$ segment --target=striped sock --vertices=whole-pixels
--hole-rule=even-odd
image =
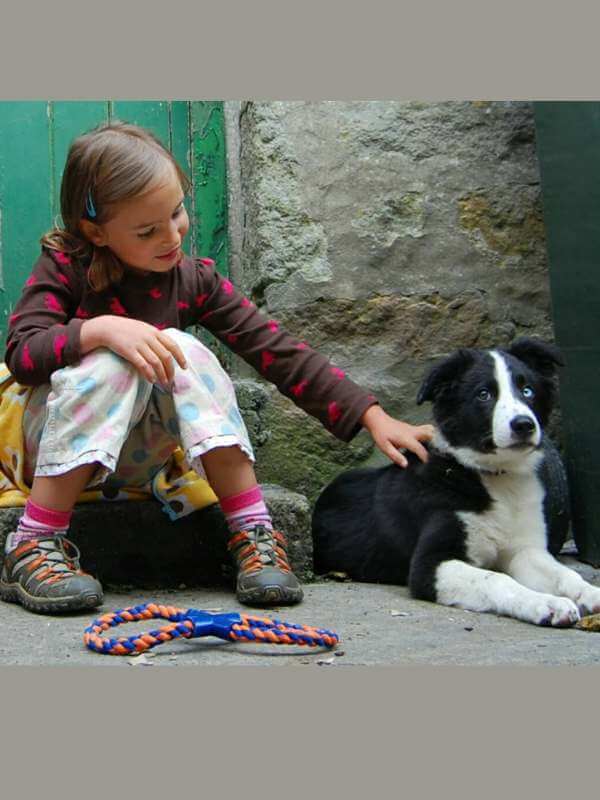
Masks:
[[[260,487],[257,485],[238,494],[220,499],[221,508],[225,516],[230,532],[234,533],[261,525],[265,526],[269,531],[273,529],[272,520],[264,501]]]
[[[64,535],[68,529],[72,513],[57,511],[40,506],[28,499],[26,503],[24,515],[19,521],[17,529],[6,538],[5,549],[6,553],[13,549],[25,540],[51,536],[55,534]]]

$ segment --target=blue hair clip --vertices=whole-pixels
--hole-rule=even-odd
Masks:
[[[92,198],[91,189],[89,189],[87,197],[85,206],[88,217],[92,219],[95,219],[97,215],[96,209],[95,209]]]

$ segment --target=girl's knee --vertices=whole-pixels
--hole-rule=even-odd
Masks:
[[[111,350],[105,347],[99,347],[85,354],[82,358],[79,364],[74,366],[86,369],[92,369],[102,374],[114,372],[118,370],[130,372],[136,372],[135,367],[128,361]]]
[[[187,360],[194,365],[204,369],[209,368],[219,371],[224,371],[217,358],[213,352],[196,337],[191,334],[184,332],[174,328],[169,328],[164,331],[169,337],[173,339],[183,352]]]
[[[135,367],[129,362],[107,348],[102,347],[85,354],[79,363],[65,367],[54,372],[51,376],[51,384],[54,392],[64,388],[76,390],[79,394],[88,394],[99,388],[105,388],[116,393],[121,394],[135,384],[140,376]]]
[[[176,342],[181,349],[185,351],[188,350],[199,350],[201,349],[210,352],[210,350],[202,344],[196,336],[176,328],[166,328],[163,332]]]

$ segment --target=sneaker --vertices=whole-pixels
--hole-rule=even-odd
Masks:
[[[61,534],[50,537],[25,540],[4,555],[4,563],[0,577],[0,598],[5,601],[19,603],[28,610],[39,613],[50,613],[95,608],[103,602],[103,591],[99,582],[89,574],[82,571],[79,565],[80,554],[78,548]]]
[[[283,535],[277,531],[271,531],[264,526],[258,525],[248,530],[243,530],[231,535],[227,546],[237,566],[236,594],[240,603],[263,606],[274,605],[285,605],[299,603],[303,597],[303,591],[289,564],[285,548],[287,544]]]

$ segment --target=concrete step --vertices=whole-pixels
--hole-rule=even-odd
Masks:
[[[227,527],[218,505],[211,506],[174,522],[170,521],[156,500],[134,502],[121,501],[81,504],[75,507],[69,537],[80,549],[82,567],[99,578],[105,587],[159,589],[230,585],[233,578],[225,545]],[[312,541],[310,531],[310,507],[306,497],[273,484],[262,484],[262,489],[276,528],[287,536],[290,562],[297,576],[304,581],[312,579]],[[23,511],[22,507],[0,509],[0,566],[2,562],[6,536],[14,529]]]

